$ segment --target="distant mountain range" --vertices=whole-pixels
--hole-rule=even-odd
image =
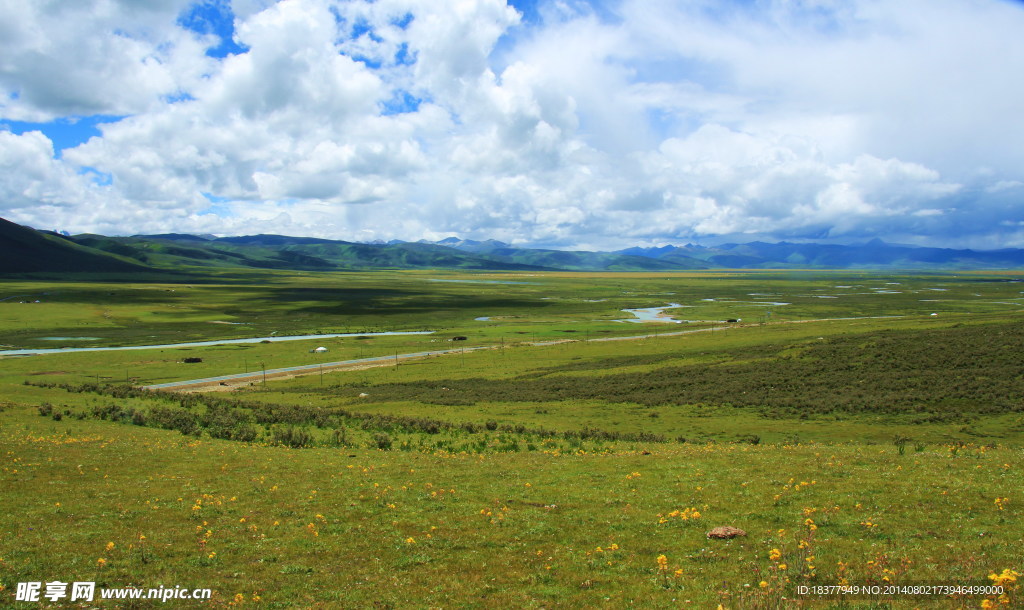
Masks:
[[[336,240],[275,235],[216,237],[209,235],[168,234],[113,237],[91,234],[69,235],[37,230],[0,219],[0,274],[93,272],[100,273],[159,272],[238,268],[304,270],[309,271],[436,268],[473,270],[668,271],[735,268],[746,269],[820,268],[825,269],[1024,269],[1024,249],[1007,249],[987,251],[928,248],[888,244],[876,239],[861,245],[766,243],[726,244],[714,247],[691,245],[654,248],[633,248],[612,252],[597,252],[520,248],[494,240],[478,241],[449,238],[436,242],[355,243]]]
[[[1008,269],[1024,268],[1024,249],[1006,249],[986,251],[921,247],[888,244],[877,238],[859,246],[807,243],[775,243],[755,242],[708,247],[689,244],[682,246],[667,245],[655,248],[636,247],[610,252],[574,252],[517,248],[495,240],[480,241],[464,240],[452,237],[434,243],[503,260],[518,261],[564,269],[599,270],[676,270],[729,268],[752,269],[818,268],[825,269]]]
[[[776,243],[754,242],[742,244],[725,244],[711,248],[691,245],[681,247],[667,246],[660,248],[629,248],[618,253],[638,256],[646,256],[665,261],[699,259],[714,268],[749,268],[768,269],[791,268],[869,269],[1013,269],[1024,267],[1024,249],[977,250],[937,248],[890,244],[875,239],[860,245],[844,245],[782,242]]]

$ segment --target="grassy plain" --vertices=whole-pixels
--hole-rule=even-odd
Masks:
[[[0,592],[11,605],[18,581],[93,580],[102,585],[213,587],[213,606],[297,607],[737,607],[977,607],[996,596],[824,600],[793,593],[797,584],[994,584],[989,575],[1021,570],[1024,441],[1024,295],[1019,273],[907,274],[796,272],[633,274],[391,272],[350,274],[264,273],[210,275],[191,283],[9,282],[0,283],[0,343],[12,348],[133,345],[311,333],[433,330],[435,334],[7,357],[0,359],[0,489],[9,519],[0,529]],[[364,369],[270,381],[228,392],[181,395],[130,390],[137,385],[309,363],[313,346],[329,346],[329,361],[460,346],[493,348]],[[624,322],[622,309],[661,306],[686,324]],[[741,527],[748,535],[723,542],[704,535],[720,524]],[[1020,590],[1004,601],[1021,603]]]

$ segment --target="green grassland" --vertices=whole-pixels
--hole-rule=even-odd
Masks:
[[[683,319],[712,321],[737,318],[752,322],[875,316],[1002,313],[1018,311],[1022,302],[1017,275],[976,274],[903,276],[863,273],[786,272],[625,274],[543,273],[460,273],[436,271],[341,273],[231,272],[195,277],[195,281],[173,283],[4,281],[0,289],[0,344],[21,347],[53,347],[55,343],[39,339],[48,336],[99,336],[96,345],[134,345],[277,334],[387,330],[456,330],[486,337],[522,333],[555,336],[560,331],[629,334],[633,326],[613,321],[627,317],[620,309],[678,304],[686,306],[675,311]],[[490,323],[475,323],[474,318],[488,316]]]
[[[0,343],[11,348],[118,346],[302,334],[431,330],[429,335],[365,336],[288,342],[0,357],[0,490],[8,517],[0,530],[0,596],[11,606],[18,581],[93,580],[102,585],[211,587],[214,607],[715,607],[978,607],[991,596],[827,600],[796,596],[796,584],[992,584],[990,574],[1024,570],[1021,564],[1024,415],[1024,295],[1019,273],[885,274],[866,272],[523,273],[405,272],[304,274],[221,272],[179,283],[9,281],[0,283]],[[318,362],[311,347],[327,345],[324,362],[459,347],[488,349],[256,383],[230,391],[185,394],[139,390],[140,385]],[[670,305],[682,324],[624,322],[624,309]],[[747,536],[709,541],[705,532],[722,525],[741,527]],[[1021,603],[1018,590],[1002,601]]]

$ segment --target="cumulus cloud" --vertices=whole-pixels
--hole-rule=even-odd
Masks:
[[[151,2],[134,2],[130,0],[99,0],[32,2],[5,0],[0,3],[0,114],[5,118],[33,121],[44,121],[63,116],[103,114],[121,115],[158,109],[162,98],[175,95],[195,84],[209,68],[203,39],[176,26],[175,19],[190,0],[163,0]]]
[[[225,233],[281,232],[357,240],[438,238],[453,234],[545,246],[607,248],[715,238],[857,239],[872,236],[922,243],[992,246],[1024,243],[1021,212],[1024,124],[1017,120],[1024,89],[1012,76],[1024,60],[1024,7],[1002,0],[878,2],[714,2],[703,0],[542,1],[528,20],[503,0],[165,0],[142,3],[125,0],[24,3],[0,0],[0,116],[10,127],[0,133],[0,201],[6,217],[39,226],[111,233],[182,231]],[[47,137],[10,121],[45,121],[98,114],[125,117],[99,126],[101,135],[57,155]],[[230,29],[192,27],[205,6],[233,19]]]
[[[103,190],[94,183],[100,177],[96,172],[74,172],[68,166],[53,158],[52,142],[37,130],[18,135],[0,130],[0,189],[6,196],[0,200],[0,209],[7,213],[21,213],[41,207],[48,210],[76,208],[83,203],[96,204],[99,200],[95,197]]]

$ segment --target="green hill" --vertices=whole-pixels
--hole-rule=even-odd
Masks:
[[[12,274],[46,272],[89,272],[98,273],[151,271],[147,267],[123,258],[116,253],[105,252],[59,237],[16,224],[0,218],[0,274]]]
[[[260,235],[209,239],[195,236],[165,235],[122,237],[107,237],[95,235],[77,235],[72,238],[80,244],[129,257],[156,267],[173,268],[181,267],[283,269],[308,271],[441,268],[475,270],[544,270],[550,268],[516,261],[496,260],[490,257],[436,245],[408,243],[388,244],[364,244],[333,240],[275,235]]]

